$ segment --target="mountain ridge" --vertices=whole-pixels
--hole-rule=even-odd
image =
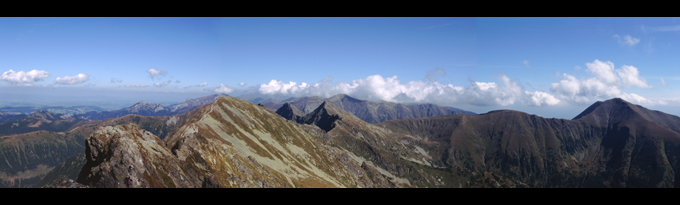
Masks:
[[[305,114],[310,113],[325,101],[329,102],[338,107],[369,123],[375,124],[389,120],[396,119],[427,117],[455,114],[476,114],[471,112],[451,107],[445,107],[427,103],[425,104],[412,104],[408,105],[396,103],[384,102],[373,102],[364,100],[360,100],[344,94],[339,94],[329,98],[313,97],[306,97],[290,99],[283,102],[269,102],[263,103],[263,105],[274,110],[278,110],[284,103],[289,103],[297,108]]]

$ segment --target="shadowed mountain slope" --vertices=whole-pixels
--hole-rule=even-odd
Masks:
[[[458,115],[416,119],[393,120],[378,124],[401,133],[423,138],[428,141],[442,144],[430,153],[437,162],[449,167],[462,167],[479,172],[487,172],[494,173],[505,178],[515,180],[530,187],[677,187],[679,175],[672,171],[680,168],[678,162],[680,139],[680,134],[656,122],[675,117],[638,106],[619,99],[614,99],[596,103],[574,120],[548,119],[516,111],[494,111],[479,115]]]
[[[294,106],[287,102],[284,105],[276,111],[277,114],[288,120],[298,122],[302,120],[304,118],[305,114]]]
[[[0,136],[0,187],[31,187],[42,179],[42,177],[54,167],[59,165],[71,157],[84,150],[84,138],[70,133],[46,131],[36,131],[32,132],[7,136]]]

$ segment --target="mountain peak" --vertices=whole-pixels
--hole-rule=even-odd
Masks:
[[[297,121],[302,119],[304,115],[305,114],[294,106],[287,102],[286,101],[283,106],[276,111],[277,114],[283,117],[288,120]]]
[[[342,115],[341,109],[334,105],[324,100],[321,105],[319,105],[316,109],[305,116],[301,121],[301,123],[308,124],[313,124],[327,132],[334,128],[336,126],[335,123],[338,120],[342,119],[341,115]]]
[[[638,105],[633,104],[624,100],[620,98],[615,98],[604,101],[599,101],[594,103],[581,113],[572,120],[585,120],[594,121],[600,123],[611,123],[618,122],[629,119],[641,119],[649,121],[652,121],[647,114],[647,113],[651,112],[645,108]]]

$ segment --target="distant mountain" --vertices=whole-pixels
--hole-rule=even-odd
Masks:
[[[209,103],[222,96],[228,96],[223,94],[216,94],[212,95],[206,96],[200,98],[192,99],[187,99],[186,101],[166,107],[156,103],[152,104],[143,101],[139,102],[128,108],[113,111],[95,112],[90,112],[80,115],[83,117],[90,120],[102,120],[110,118],[117,118],[132,114],[144,116],[169,116],[186,113],[203,105]]]
[[[0,113],[0,123],[8,122],[13,121],[18,121],[23,119],[27,117],[28,117],[28,115],[22,114],[17,114],[17,115],[5,113]]]
[[[29,118],[33,118],[42,119],[49,121],[63,120],[74,121],[79,121],[88,120],[78,115],[70,114],[65,114],[53,113],[49,111],[45,110],[41,110],[35,112],[28,116]]]
[[[64,132],[72,126],[85,119],[77,115],[69,114],[60,114],[54,113],[44,110],[40,111],[37,111],[31,114],[20,120],[0,123],[0,135],[10,135],[19,134],[42,130],[47,131],[60,132]]]
[[[318,97],[309,97],[297,98],[283,102],[271,102],[263,103],[264,106],[277,111],[285,102],[289,103],[305,113],[309,113],[318,107],[322,102],[327,101],[340,108],[354,115],[367,122],[374,124],[389,120],[398,119],[416,118],[437,116],[459,114],[475,114],[475,113],[451,107],[444,107],[431,104],[417,104],[409,105],[385,102],[373,102],[364,100],[360,100],[343,94],[339,94],[326,99]]]
[[[24,106],[12,107],[10,106],[0,107],[0,113],[17,114],[27,114],[42,110],[46,110],[53,113],[70,114],[82,114],[93,111],[95,112],[104,111],[104,109],[100,107],[94,106],[41,106],[36,105],[32,106]]]

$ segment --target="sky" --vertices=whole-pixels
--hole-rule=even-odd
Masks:
[[[139,101],[170,104],[193,98],[219,93],[245,98],[264,97],[287,98],[309,96],[330,97],[337,94],[346,94],[359,99],[400,103],[432,103],[482,113],[500,109],[511,109],[550,118],[571,119],[593,103],[618,97],[634,104],[680,116],[680,59],[680,18],[231,18],[0,18],[0,103],[79,103],[104,104],[114,102],[131,105]]]

